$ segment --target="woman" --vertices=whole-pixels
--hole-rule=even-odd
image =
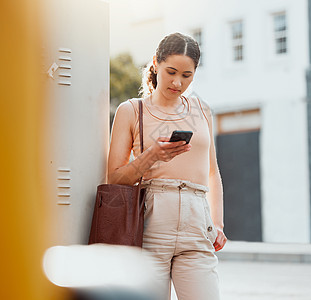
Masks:
[[[210,108],[196,97],[183,97],[184,93],[192,81],[199,62],[200,52],[197,42],[190,37],[179,33],[167,35],[160,43],[152,62],[145,72],[143,107],[144,153],[140,153],[138,114],[138,99],[130,99],[119,105],[114,118],[108,162],[108,183],[133,185],[143,176],[142,184],[147,190],[146,194],[145,221],[143,247],[151,251],[158,261],[158,268],[163,284],[163,299],[170,299],[170,279],[172,279],[179,300],[219,299],[218,276],[215,268],[218,261],[214,252],[222,249],[227,239],[223,231],[223,196],[221,179],[216,158],[212,126],[212,117]],[[170,136],[174,130],[194,131],[189,145],[183,141],[169,142]],[[134,159],[129,163],[131,151],[133,149]]]

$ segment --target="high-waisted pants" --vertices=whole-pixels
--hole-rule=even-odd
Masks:
[[[216,267],[218,261],[213,244],[217,236],[217,231],[212,221],[210,214],[210,210],[207,198],[208,187],[188,181],[176,179],[150,179],[142,182],[142,186],[146,187],[145,216],[143,247],[151,252],[156,261],[156,267],[159,278],[161,295],[160,298],[166,300],[170,299],[170,295],[171,279],[172,279],[178,299],[181,300],[219,300],[219,282]]]

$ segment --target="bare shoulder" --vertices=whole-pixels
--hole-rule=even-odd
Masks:
[[[133,102],[133,99],[128,99],[130,100],[127,100],[123,102],[121,102],[118,106],[116,110],[117,111],[124,114],[125,113],[133,114],[135,113],[134,110],[133,104],[130,102]]]
[[[135,122],[136,117],[135,106],[134,108],[135,103],[131,103],[133,102],[132,100],[134,99],[129,99],[119,104],[116,110],[115,117],[116,118],[118,118],[123,124],[126,123],[132,128]]]

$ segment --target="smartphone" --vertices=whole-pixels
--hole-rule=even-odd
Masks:
[[[169,142],[175,142],[183,140],[181,141],[186,141],[186,145],[187,144],[189,143],[191,138],[194,132],[190,131],[174,130],[176,131],[173,131],[170,139]]]

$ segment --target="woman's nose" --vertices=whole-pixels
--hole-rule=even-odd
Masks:
[[[173,85],[177,88],[181,87],[181,80],[176,78],[176,79],[173,80]]]

